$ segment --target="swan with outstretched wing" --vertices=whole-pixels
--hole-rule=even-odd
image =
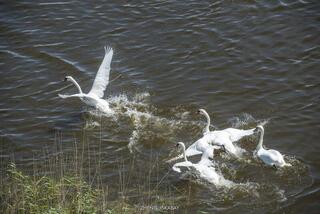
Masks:
[[[214,148],[208,146],[202,153],[201,160],[197,163],[193,163],[187,160],[186,152],[184,143],[183,142],[179,142],[176,146],[182,148],[182,154],[184,158],[184,162],[179,162],[173,165],[172,169],[177,173],[181,173],[181,169],[182,169],[189,172],[194,174],[201,179],[206,181],[217,186],[231,186],[229,185],[233,183],[232,182],[227,180],[221,175],[217,173],[214,167],[214,165],[212,161],[213,156]]]
[[[69,81],[73,83],[77,88],[79,92],[79,93],[71,95],[67,95],[59,94],[59,98],[60,97],[64,99],[66,98],[77,97],[82,101],[88,105],[93,107],[102,112],[107,113],[111,113],[112,111],[109,106],[109,104],[106,100],[102,99],[104,95],[104,92],[109,82],[110,71],[111,67],[110,67],[113,55],[113,49],[110,47],[105,47],[105,55],[103,60],[96,75],[93,85],[89,93],[83,93],[81,88],[80,86],[73,77],[69,76],[65,76],[65,81]]]
[[[228,128],[222,130],[218,130],[210,131],[209,126],[210,128],[210,117],[208,113],[203,109],[198,109],[198,113],[205,116],[207,120],[207,123],[203,134],[203,138],[206,139],[209,144],[224,146],[227,152],[236,156],[238,156],[238,150],[233,144],[233,142],[235,142],[246,136],[248,136],[254,134],[254,128],[245,130],[244,129]]]

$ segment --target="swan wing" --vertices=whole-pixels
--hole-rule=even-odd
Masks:
[[[208,147],[204,153],[202,155],[201,159],[198,163],[199,165],[203,165],[209,167],[209,166],[213,166],[213,162],[208,158],[213,158],[214,149],[212,145],[211,147]]]
[[[113,54],[113,49],[110,47],[105,47],[105,55],[103,60],[96,75],[93,85],[89,93],[87,94],[98,96],[96,97],[101,98],[104,96],[104,92],[109,82],[110,71],[110,67]]]
[[[270,149],[266,151],[276,157],[282,156],[280,152],[276,150]]]
[[[258,155],[261,160],[268,165],[282,165],[284,162],[283,157],[278,151],[274,150],[266,150],[262,152],[258,152]]]
[[[202,151],[197,149],[199,141],[194,142],[191,146],[190,146],[186,149],[185,153],[187,157],[196,155],[201,154],[202,154]]]
[[[220,177],[218,173],[217,173],[213,167],[205,166],[207,165],[198,164],[195,166],[200,175],[201,178],[211,183],[216,184],[219,182]]]
[[[201,144],[201,139],[199,139],[199,140],[195,142],[186,149],[185,152],[186,156],[188,157],[196,155],[202,154],[202,150],[199,147],[200,142]],[[177,156],[166,161],[168,163],[175,161],[179,159],[182,159],[183,157],[183,155],[181,154]]]
[[[238,141],[239,140],[245,136],[251,135],[254,134],[254,130],[256,129],[250,129],[246,130],[242,129],[228,128],[223,130],[221,130],[229,134],[229,137],[232,142]]]
[[[276,164],[281,166],[285,164],[286,164],[284,160],[284,157],[283,156],[279,151],[275,150],[268,150],[269,153],[271,153],[275,160],[275,162]]]
[[[183,168],[187,168],[189,171],[192,166],[193,168],[193,164],[192,163],[188,161],[183,161],[185,162],[180,162],[173,165],[172,169],[176,172],[181,173],[181,169]]]

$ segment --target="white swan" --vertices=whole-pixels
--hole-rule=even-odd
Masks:
[[[205,116],[207,120],[207,123],[204,132],[204,136],[205,134],[214,133],[219,133],[224,132],[229,135],[228,136],[232,142],[234,142],[240,140],[242,137],[254,134],[254,132],[255,128],[246,130],[243,129],[229,128],[217,131],[210,131],[209,126],[210,128],[211,122],[210,117],[208,113],[204,109],[200,109],[199,108],[198,113]]]
[[[184,154],[185,154],[186,157],[197,155],[201,154],[206,151],[210,151],[209,156],[209,158],[213,158],[214,152],[213,154],[214,150],[219,149],[226,150],[224,145],[210,145],[208,142],[208,141],[207,137],[203,137],[199,139],[186,149]],[[171,159],[166,161],[168,163],[180,159],[184,157],[182,153],[181,155],[175,157]]]
[[[193,166],[193,162],[192,164],[191,162],[187,160],[185,149],[185,146],[183,142],[178,142],[176,146],[179,147],[181,147],[183,152],[182,155],[182,156],[184,159],[184,161],[182,162],[177,163],[173,165],[172,169],[177,172],[180,173],[181,173],[181,171],[180,167],[186,167],[188,169]]]
[[[176,144],[178,145],[177,146],[182,148],[183,156],[185,161],[183,162],[177,163],[173,165],[172,169],[177,172],[181,174],[181,169],[179,168],[185,168],[189,171],[190,171],[197,174],[196,175],[210,183],[217,185],[224,185],[232,183],[232,182],[226,180],[220,175],[216,172],[212,161],[208,158],[212,157],[213,151],[209,149],[203,152],[202,155],[201,159],[198,163],[194,164],[187,160],[186,154],[185,147],[184,143],[180,142]]]
[[[254,129],[242,130],[244,129],[229,128],[221,130],[212,131],[211,132],[209,128],[210,126],[210,118],[207,112],[203,109],[198,109],[198,113],[205,116],[207,120],[207,123],[203,134],[203,138],[205,138],[209,144],[222,145],[224,146],[227,152],[232,154],[236,156],[238,156],[237,152],[237,148],[233,145],[233,142],[240,140],[242,137],[254,134]]]
[[[286,163],[284,160],[283,156],[279,151],[270,149],[264,149],[263,146],[264,129],[263,126],[259,125],[258,125],[256,129],[260,131],[260,136],[258,144],[255,151],[254,152],[254,156],[256,156],[260,158],[266,165],[271,166],[276,168],[279,167],[287,166],[291,166],[291,164]]]
[[[69,95],[65,95],[59,94],[59,97],[64,98],[62,99],[73,97],[79,97],[81,101],[82,101],[88,105],[94,107],[100,111],[106,113],[111,113],[112,111],[109,106],[109,104],[106,100],[102,99],[104,95],[104,92],[109,82],[110,68],[110,66],[113,54],[113,49],[110,47],[106,48],[105,46],[105,55],[103,60],[96,75],[93,85],[89,93],[85,94],[86,93],[83,93],[81,88],[74,78],[70,76],[66,76],[64,81],[71,81],[77,88],[79,92],[78,94]]]

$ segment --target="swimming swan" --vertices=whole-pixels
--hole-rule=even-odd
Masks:
[[[215,133],[219,134],[223,132],[224,132],[228,135],[229,139],[233,142],[240,140],[242,137],[254,134],[254,132],[255,128],[246,130],[243,129],[229,128],[217,131],[210,131],[209,127],[210,127],[211,122],[209,114],[203,109],[199,109],[198,112],[200,114],[205,116],[207,120],[207,123],[204,131],[204,135],[207,134],[211,133]]]
[[[82,101],[88,105],[94,107],[100,111],[105,113],[109,113],[113,111],[109,108],[109,104],[106,100],[102,99],[104,95],[104,92],[109,82],[110,68],[110,66],[113,54],[113,49],[110,47],[105,48],[105,55],[103,60],[96,75],[93,85],[89,93],[86,94],[82,92],[82,90],[80,86],[73,77],[69,76],[65,76],[65,81],[69,81],[73,83],[77,88],[79,92],[78,94],[68,95],[59,94],[59,97],[64,98],[62,99],[73,97],[79,97],[81,101]]]
[[[240,140],[242,137],[254,134],[254,129],[242,130],[244,129],[229,128],[221,130],[212,131],[211,132],[209,128],[210,126],[210,118],[207,112],[203,109],[198,109],[198,113],[205,116],[207,120],[207,123],[204,131],[203,136],[209,144],[224,146],[226,151],[231,154],[238,156],[238,152],[237,154],[238,149],[233,145],[233,142]]]
[[[221,149],[224,151],[226,150],[224,145],[211,145],[208,143],[208,139],[205,137],[203,137],[199,139],[186,149],[184,155],[183,154],[182,154],[171,159],[166,161],[168,163],[183,158],[185,154],[186,157],[202,154],[206,151],[212,151],[209,153],[209,157],[212,158],[213,158],[214,153],[212,152],[217,149]],[[183,145],[184,147],[184,144]]]
[[[182,155],[182,156],[184,159],[184,161],[182,162],[177,163],[173,165],[172,169],[177,172],[180,173],[181,173],[181,171],[180,167],[185,167],[189,169],[190,169],[191,166],[193,166],[193,162],[192,164],[191,162],[187,160],[187,157],[185,151],[185,147],[184,143],[180,142],[179,141],[176,145],[177,147],[181,147],[183,152]]]
[[[173,165],[172,169],[177,172],[181,174],[181,169],[179,168],[185,168],[189,171],[195,172],[199,177],[205,180],[210,183],[217,185],[221,185],[222,183],[226,184],[227,181],[228,185],[230,181],[225,180],[223,177],[216,172],[212,161],[208,158],[213,155],[213,151],[209,149],[203,152],[202,155],[201,159],[198,163],[194,164],[187,160],[186,154],[185,147],[184,143],[180,142],[178,144],[177,142],[177,147],[181,147],[183,152],[184,162],[180,162]]]
[[[259,125],[258,125],[256,129],[259,131],[260,131],[260,136],[258,144],[255,151],[254,152],[254,156],[256,156],[260,158],[266,165],[271,166],[276,168],[279,167],[287,166],[291,166],[291,164],[286,163],[284,160],[283,156],[279,151],[270,149],[264,149],[263,146],[264,129],[263,126]]]

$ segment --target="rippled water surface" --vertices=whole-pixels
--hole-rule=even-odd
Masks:
[[[0,108],[1,160],[2,170],[12,158],[22,166],[31,167],[32,163],[46,158],[45,153],[55,153],[57,145],[64,151],[73,150],[75,142],[86,146],[93,156],[100,154],[103,184],[111,186],[118,182],[119,160],[125,173],[133,169],[139,173],[131,177],[129,190],[144,182],[148,182],[154,187],[173,197],[181,212],[192,213],[196,211],[226,213],[260,213],[281,212],[286,213],[319,212],[320,184],[319,107],[320,71],[320,4],[317,0],[284,1],[145,1],[110,1],[9,1],[0,4],[0,91],[1,97]],[[287,155],[286,159],[294,166],[276,171],[264,166],[251,156],[257,141],[257,136],[247,137],[237,144],[247,151],[241,160],[236,160],[222,154],[216,158],[217,167],[224,177],[236,183],[233,188],[219,188],[180,177],[170,170],[171,165],[164,161],[179,153],[174,147],[176,142],[183,141],[188,145],[200,137],[205,123],[203,118],[196,114],[197,108],[205,108],[212,118],[214,128],[230,127],[253,128],[260,122],[265,121],[265,143],[267,147],[276,149]],[[105,44],[114,48],[111,75],[111,79],[122,76],[108,85],[105,96],[116,113],[111,116],[101,116],[75,99],[60,100],[58,93],[73,93],[77,88],[62,81],[66,75],[71,75],[79,82],[85,92],[89,91],[99,65],[103,57]],[[111,192],[111,199],[117,200],[117,186]],[[134,203],[140,199],[131,196],[129,203]]]

